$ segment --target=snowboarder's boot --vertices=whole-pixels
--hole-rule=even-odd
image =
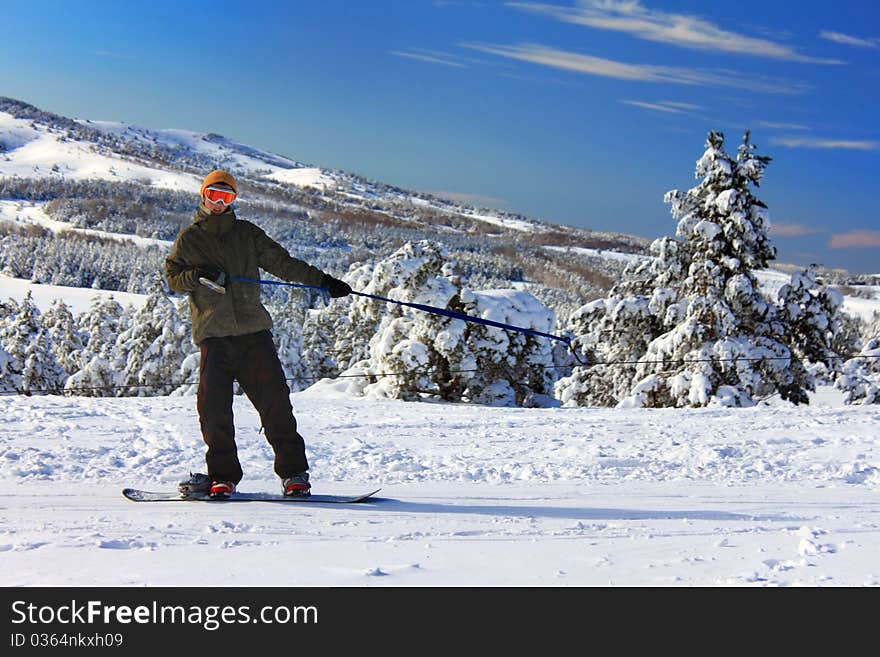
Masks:
[[[193,496],[203,496],[209,494],[211,486],[211,481],[207,474],[201,473],[190,473],[190,479],[178,483],[178,490],[182,498]]]
[[[210,486],[209,497],[212,499],[228,499],[235,491],[235,485],[233,482],[225,481],[213,481]]]
[[[283,480],[283,495],[290,497],[306,497],[310,495],[309,472],[304,472],[295,474],[290,477]]]

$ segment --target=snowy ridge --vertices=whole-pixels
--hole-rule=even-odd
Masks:
[[[551,225],[506,211],[471,207],[461,203],[399,188],[339,170],[304,164],[291,158],[235,142],[220,135],[176,129],[149,129],[118,122],[67,118],[43,111],[19,100],[0,97],[0,177],[39,178],[133,182],[176,191],[197,192],[205,171],[217,167],[226,168],[245,181],[259,184],[269,182],[316,193],[314,208],[328,202],[361,211],[365,203],[376,211],[410,222],[420,209],[428,209],[448,218],[495,226],[509,234],[526,233],[538,234],[556,229]],[[646,240],[628,235],[603,233],[603,237],[643,246]],[[590,235],[591,231],[565,228],[582,240]],[[261,191],[251,189],[251,198],[259,198]],[[441,230],[458,231],[455,227],[443,226]]]
[[[197,176],[132,161],[108,152],[100,152],[92,144],[67,138],[62,132],[38,123],[16,118],[6,112],[0,112],[0,139],[6,146],[0,158],[0,176],[69,178],[75,180],[101,179],[106,180],[141,180],[158,187],[197,193],[201,179]]]

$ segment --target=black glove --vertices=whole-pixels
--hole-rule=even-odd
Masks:
[[[352,290],[348,284],[327,274],[324,274],[320,286],[328,290],[331,297],[336,298],[343,297],[351,294]]]
[[[221,287],[225,287],[227,280],[227,274],[222,270],[210,267],[211,266],[204,266],[196,269],[196,279],[204,278],[212,282]]]

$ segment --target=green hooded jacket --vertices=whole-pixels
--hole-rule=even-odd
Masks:
[[[226,283],[226,294],[220,294],[200,284],[196,270],[200,268],[223,270],[228,276],[259,279],[261,268],[283,280],[310,285],[321,285],[324,274],[321,270],[293,257],[259,227],[247,221],[237,219],[231,206],[223,214],[213,215],[201,205],[193,218],[193,223],[179,233],[165,262],[165,274],[170,287],[175,293],[188,294],[192,318],[193,342],[198,346],[205,338],[242,335],[272,328],[272,319],[260,300],[260,288],[259,284],[230,281]]]

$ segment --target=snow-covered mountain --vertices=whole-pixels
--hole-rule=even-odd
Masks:
[[[280,187],[299,193],[295,201],[308,209],[321,209],[329,204],[338,208],[376,211],[420,224],[441,218],[441,224],[452,221],[458,231],[486,233],[515,232],[534,234],[538,242],[557,243],[562,237],[570,245],[615,247],[625,251],[642,251],[646,245],[645,239],[623,234],[590,231],[546,223],[509,212],[474,207],[422,193],[402,189],[339,170],[304,164],[299,161],[232,141],[220,135],[179,130],[151,130],[123,123],[61,117],[14,99],[0,97],[0,177],[38,178],[132,182],[153,188],[196,193],[205,172],[216,167],[230,170],[242,181],[247,199],[271,199]]]

